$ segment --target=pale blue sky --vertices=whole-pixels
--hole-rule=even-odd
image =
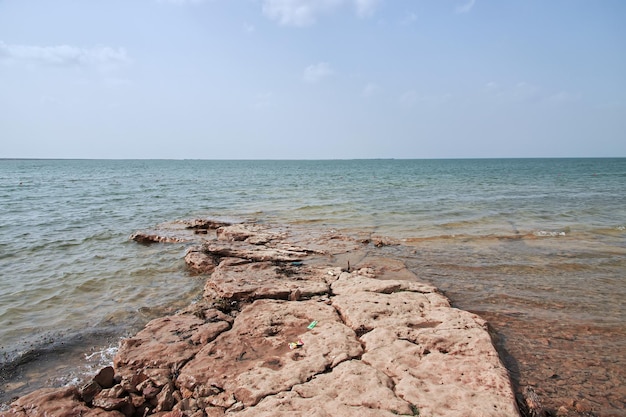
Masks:
[[[626,156],[626,1],[579,0],[133,0],[0,0],[0,157],[270,159]]]

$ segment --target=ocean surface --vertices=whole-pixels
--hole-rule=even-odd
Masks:
[[[597,415],[626,415],[626,310],[623,304],[626,299],[626,158],[598,159],[363,160],[289,161],[131,160],[0,160],[0,403],[39,387],[77,382],[86,373],[111,360],[120,337],[134,333],[149,320],[188,304],[199,296],[203,281],[185,271],[183,244],[140,245],[127,239],[131,233],[173,220],[207,217],[223,220],[253,220],[389,237],[401,243],[383,248],[384,253],[402,259],[424,281],[434,283],[450,297],[454,305],[481,314],[493,325],[501,355],[518,386],[532,386],[549,406],[589,404]]]

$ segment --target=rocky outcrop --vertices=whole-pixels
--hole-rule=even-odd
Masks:
[[[447,417],[476,416],[519,416],[508,376],[492,344],[485,321],[476,315],[451,307],[449,301],[431,285],[420,282],[401,262],[370,255],[359,256],[358,264],[341,268],[330,264],[360,246],[369,244],[375,253],[377,247],[370,242],[358,243],[333,235],[324,249],[322,236],[308,236],[314,249],[308,248],[304,236],[292,236],[284,228],[275,233],[266,226],[240,224],[236,226],[220,226],[214,239],[199,242],[186,253],[187,264],[197,273],[208,274],[202,300],[175,315],[152,320],[140,333],[121,342],[113,368],[106,368],[80,389],[70,388],[35,392],[16,401],[6,416],[54,415],[159,416],[360,416],[422,415]]]

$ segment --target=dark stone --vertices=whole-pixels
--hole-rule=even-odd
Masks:
[[[100,371],[93,379],[93,381],[97,382],[101,387],[105,389],[113,387],[115,384],[115,372],[113,367],[109,366],[100,370]]]
[[[94,397],[101,392],[103,388],[99,383],[94,380],[84,385],[79,391],[81,399],[86,403],[89,404],[93,401]]]

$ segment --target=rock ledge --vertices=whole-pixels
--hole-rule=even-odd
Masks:
[[[113,366],[105,368],[83,386],[39,390],[15,400],[4,416],[147,416],[178,417],[247,416],[391,416],[395,415],[457,417],[480,416],[520,416],[507,372],[497,356],[484,320],[473,314],[451,307],[449,301],[432,286],[421,282],[398,261],[375,256],[377,245],[332,234],[306,235],[292,233],[288,229],[244,223],[232,225],[207,221],[192,221],[187,228],[134,234],[132,239],[145,244],[156,242],[193,242],[185,257],[191,271],[207,276],[202,300],[173,315],[152,320],[135,336],[122,341]],[[342,268],[336,265],[345,253],[362,253],[359,264]]]

